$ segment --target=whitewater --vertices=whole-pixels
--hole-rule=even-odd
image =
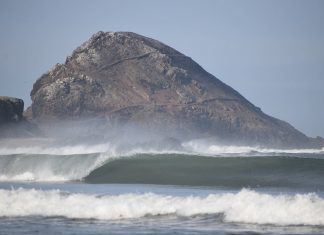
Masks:
[[[324,234],[324,149],[271,149],[254,146],[226,146],[199,140],[182,142],[178,147],[139,145],[120,145],[112,143],[103,143],[95,145],[68,145],[0,146],[0,232],[4,234],[34,234],[33,231],[44,233],[49,226],[54,234],[85,234],[90,231],[95,234],[102,234],[108,231],[114,234],[135,234],[150,233],[163,234],[178,233],[203,234],[226,234],[230,232],[237,234]],[[80,230],[80,224],[85,227]]]
[[[231,193],[211,194],[205,197],[189,196],[169,196],[150,193],[140,194],[103,195],[71,194],[62,192],[58,190],[43,191],[32,189],[23,189],[4,190],[0,190],[0,199],[2,203],[0,209],[0,216],[63,216],[68,218],[83,219],[115,220],[137,218],[148,216],[153,216],[174,215],[188,217],[197,215],[216,214],[222,214],[225,222],[237,222],[261,224],[292,225],[324,225],[324,199],[314,194],[280,195],[274,196],[249,190],[243,189],[237,193]]]

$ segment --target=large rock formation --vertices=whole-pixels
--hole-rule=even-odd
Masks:
[[[65,64],[57,64],[35,82],[31,93],[32,103],[31,109],[33,118],[39,121],[59,120],[87,118],[102,116],[109,123],[133,123],[151,128],[163,130],[171,135],[175,133],[192,138],[199,137],[211,137],[237,144],[257,144],[280,147],[299,147],[310,146],[315,143],[306,136],[287,123],[265,114],[237,92],[206,71],[190,58],[158,41],[131,32],[98,32],[73,52],[66,60]]]

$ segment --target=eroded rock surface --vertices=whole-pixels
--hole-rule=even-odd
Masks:
[[[57,64],[35,82],[31,93],[32,101],[31,112],[34,119],[40,121],[75,119],[98,117],[104,117],[107,123],[135,123],[146,127],[160,129],[170,134],[179,133],[183,136],[195,138],[206,137],[211,137],[236,144],[258,144],[268,146],[300,147],[313,145],[313,141],[287,123],[265,114],[237,92],[206,71],[190,58],[170,47],[158,41],[131,32],[98,32],[73,52],[66,60],[65,64]]]

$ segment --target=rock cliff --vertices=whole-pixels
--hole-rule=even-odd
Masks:
[[[163,130],[171,135],[175,133],[191,138],[212,137],[220,141],[236,144],[249,144],[282,147],[303,147],[316,145],[316,143],[287,123],[267,115],[252,104],[236,91],[206,71],[189,57],[158,41],[131,32],[98,32],[73,52],[66,60],[65,64],[57,64],[36,81],[31,92],[32,104],[31,108],[32,118],[38,121],[63,120],[78,120],[82,118],[102,117],[109,123],[116,123],[121,124],[132,123],[150,128]]]

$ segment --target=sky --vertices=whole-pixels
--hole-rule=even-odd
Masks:
[[[160,41],[189,56],[209,72],[239,92],[266,113],[288,122],[309,136],[324,136],[324,1],[318,0],[197,0],[78,0],[0,0],[0,95],[22,98],[25,102],[25,108],[31,104],[30,92],[35,81],[57,63],[64,63],[65,59],[78,46],[99,31],[131,31]]]

